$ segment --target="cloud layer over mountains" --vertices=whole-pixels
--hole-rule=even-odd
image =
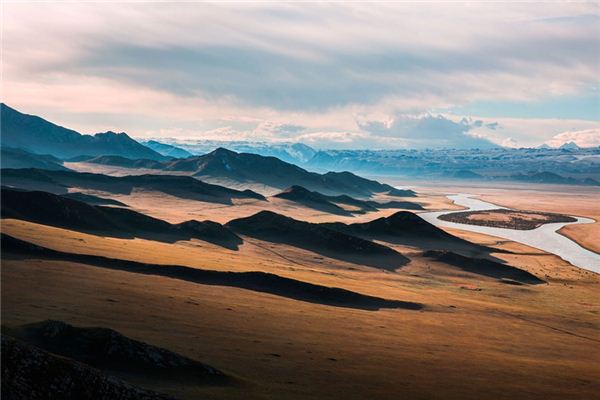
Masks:
[[[386,4],[234,5],[180,3],[175,6],[158,3],[10,4],[5,5],[4,54],[5,102],[87,132],[123,129],[136,136],[210,137],[214,133],[224,139],[301,140],[315,146],[357,147],[453,145],[459,147],[503,143],[510,137],[519,145],[538,144],[562,132],[598,128],[598,116],[591,107],[582,107],[575,120],[542,131],[539,115],[519,116],[519,123],[503,124],[516,104],[561,115],[561,99],[578,97],[598,101],[597,58],[600,27],[597,4],[498,4]],[[481,101],[499,103],[487,116],[471,113]],[[377,121],[394,120],[391,126],[379,126]],[[460,122],[465,116],[481,125]]]

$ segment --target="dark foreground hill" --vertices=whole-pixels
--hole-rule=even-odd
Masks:
[[[233,199],[245,199],[266,200],[263,196],[250,190],[241,191],[217,185],[209,184],[188,176],[156,175],[140,175],[117,177],[100,174],[82,173],[71,171],[50,171],[35,169],[2,169],[1,176],[3,185],[35,190],[41,190],[59,194],[66,194],[69,188],[75,188],[102,191],[107,193],[128,195],[132,193],[134,189],[162,192],[177,197],[194,200],[227,204],[231,204]]]
[[[247,153],[237,153],[223,148],[219,148],[207,154],[152,164],[154,169],[175,172],[184,172],[202,179],[209,179],[233,182],[241,184],[259,184],[275,188],[284,189],[293,185],[297,185],[329,195],[345,194],[368,197],[374,193],[379,193],[393,191],[393,187],[376,181],[363,178],[349,172],[330,172],[323,174],[308,171],[302,168],[273,157]],[[88,162],[134,168],[137,163],[141,165],[152,165],[146,160],[126,160],[112,157],[102,157],[86,160]]]
[[[131,400],[175,400],[170,397],[126,383],[112,376],[107,375],[99,370],[67,358],[56,355],[8,336],[3,333],[1,339],[2,377],[1,394],[2,400],[48,400],[52,399],[71,400],[87,400],[108,399]]]
[[[158,160],[163,160],[168,158],[137,142],[124,133],[106,132],[93,135],[83,135],[73,130],[56,125],[39,117],[22,113],[2,103],[1,108],[1,117],[2,145],[11,147],[24,149],[31,152],[41,154],[49,154],[63,159],[83,155],[118,155],[130,158],[142,158]]]
[[[419,310],[423,308],[422,304],[397,300],[392,300],[366,295],[340,288],[318,285],[263,272],[230,272],[206,270],[192,267],[169,265],[148,264],[99,256],[69,253],[57,251],[40,246],[3,234],[0,241],[3,258],[8,257],[28,258],[32,257],[80,263],[96,267],[171,278],[199,284],[235,287],[317,304],[374,311],[383,308],[399,308],[413,310]]]
[[[115,207],[95,206],[87,203],[46,192],[36,191],[13,190],[2,187],[2,193],[1,214],[2,218],[13,218],[73,230],[122,238],[129,238],[138,237],[153,240],[172,242],[180,240],[199,239],[231,249],[236,249],[243,241],[227,228],[215,222],[190,220],[179,224],[173,224],[127,209]]]
[[[49,320],[25,325],[9,330],[12,336],[51,353],[66,357],[116,375],[122,374],[129,376],[188,382],[192,381],[196,384],[223,385],[228,383],[228,377],[222,372],[217,369],[168,350],[126,337],[120,333],[111,329],[98,327],[76,327],[60,321]]]
[[[269,211],[262,211],[249,217],[232,220],[226,224],[227,227],[240,234],[271,242],[282,243],[312,251],[329,257],[346,261],[389,270],[394,270],[406,264],[409,259],[392,249],[382,245],[329,228],[323,225],[301,221]]]

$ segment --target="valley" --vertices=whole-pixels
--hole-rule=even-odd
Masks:
[[[569,191],[564,185],[531,185],[424,181],[415,186],[395,177],[360,176],[350,172],[315,173],[276,158],[219,149],[204,155],[165,159],[130,158],[116,154],[67,158],[6,149],[11,164],[2,167],[2,347],[6,391],[35,394],[46,385],[50,394],[78,396],[89,387],[96,396],[157,399],[305,399],[425,398],[479,399],[482,392],[494,399],[540,399],[593,398],[598,392],[600,324],[600,276],[597,270],[598,189],[591,186]],[[590,249],[590,258],[572,258],[576,247]],[[557,237],[574,246],[561,248],[552,244]],[[520,237],[540,237],[542,245]],[[179,155],[176,149],[152,146]],[[74,384],[64,388],[65,378]]]

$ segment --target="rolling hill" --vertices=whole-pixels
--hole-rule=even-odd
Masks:
[[[143,175],[116,177],[99,174],[85,173],[80,173],[72,171],[51,171],[36,169],[2,169],[1,176],[3,184],[14,187],[33,190],[41,190],[58,194],[66,194],[69,188],[77,188],[85,190],[94,190],[114,194],[129,194],[136,189],[162,192],[177,197],[201,201],[225,204],[231,204],[233,199],[245,199],[266,200],[263,196],[250,190],[240,191],[216,185],[209,184],[188,176],[158,175]]]
[[[37,168],[51,170],[69,170],[63,165],[63,161],[51,155],[42,155],[29,152],[21,149],[6,147],[2,146],[0,157],[1,168]]]
[[[180,240],[198,239],[231,249],[237,249],[242,240],[227,228],[215,222],[190,220],[177,224],[173,224],[124,208],[101,206],[95,206],[87,203],[46,192],[34,191],[13,190],[3,187],[1,191],[2,195],[1,214],[2,218],[13,218],[77,231],[93,233],[122,238],[130,238],[139,237],[157,241],[174,242]]]
[[[239,234],[267,241],[286,244],[304,249],[333,258],[374,267],[390,270],[394,270],[406,264],[409,259],[388,247],[370,241],[328,228],[323,224],[316,224],[298,220],[269,211],[262,211],[251,216],[230,221],[225,226]]]
[[[350,215],[354,213],[360,214],[385,208],[401,208],[417,210],[421,210],[424,208],[417,203],[405,201],[392,201],[381,203],[376,201],[356,199],[348,195],[328,196],[315,191],[311,191],[301,186],[294,185],[279,193],[274,195],[273,197],[279,198],[298,203],[310,208],[339,215]],[[339,205],[344,205],[356,208],[349,211]]]
[[[322,223],[321,225],[330,229],[371,240],[380,240],[392,243],[412,245],[420,248],[439,249],[462,251],[470,255],[479,255],[491,253],[491,249],[477,245],[452,235],[424,220],[416,214],[408,211],[399,211],[388,217],[383,217],[367,222],[347,224],[338,222],[328,223]]]

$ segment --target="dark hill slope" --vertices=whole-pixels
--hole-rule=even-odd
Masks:
[[[242,241],[238,236],[220,224],[210,221],[188,221],[178,224],[172,224],[128,209],[113,207],[97,206],[45,192],[2,189],[1,217],[6,218],[18,219],[78,231],[124,238],[142,237],[146,239],[173,242],[180,240],[199,239],[235,250]]]
[[[66,193],[68,188],[75,188],[97,190],[115,194],[129,194],[135,189],[158,191],[177,197],[201,201],[231,204],[233,199],[251,199],[264,200],[263,196],[250,190],[240,191],[216,185],[209,184],[188,176],[156,175],[144,175],[116,177],[99,174],[85,173],[80,173],[72,171],[47,171],[35,169],[3,169],[1,172],[3,184],[28,189],[49,191],[55,193],[62,194]]]
[[[452,252],[431,250],[424,253],[425,256],[432,258],[445,263],[459,268],[465,271],[481,275],[523,283],[532,284],[540,284],[545,282],[534,275],[528,272],[518,268],[496,262],[491,260],[466,257]]]
[[[228,377],[222,372],[214,368],[171,351],[129,338],[111,329],[96,327],[75,327],[60,321],[47,320],[41,322],[24,325],[9,331],[12,336],[45,350],[89,365],[119,375],[120,373],[142,377],[152,377],[164,380],[193,381],[197,384],[212,384],[221,385],[227,383]]]
[[[310,208],[329,213],[348,216],[352,214],[330,200],[334,196],[326,196],[314,191],[310,191],[300,186],[295,185],[273,196],[274,197],[283,199],[297,203]]]
[[[295,202],[314,209],[341,215],[351,215],[351,213],[363,213],[371,211],[375,211],[381,208],[400,208],[421,210],[423,207],[416,203],[405,201],[390,201],[385,203],[381,203],[374,201],[368,201],[357,199],[347,195],[330,196],[324,195],[318,192],[312,191],[298,185],[294,185],[284,191],[273,196]],[[349,212],[340,207],[339,204],[352,206],[357,208],[357,210]]]
[[[79,161],[96,164],[105,165],[117,166],[127,168],[134,168],[157,169],[162,169],[163,164],[159,161],[148,159],[132,159],[120,156],[110,155],[101,155],[103,156],[88,157],[90,158],[82,157],[78,157],[74,160],[75,162]]]
[[[231,272],[204,270],[192,267],[168,265],[147,264],[99,256],[67,253],[53,250],[39,246],[2,234],[0,242],[4,258],[7,253],[13,257],[27,257],[44,258],[82,263],[91,266],[142,274],[160,276],[201,284],[234,287],[270,294],[306,302],[334,306],[370,310],[377,310],[383,308],[400,308],[414,310],[421,310],[424,306],[418,303],[384,299],[377,297],[365,295],[340,288],[322,286],[263,272]]]
[[[94,135],[83,135],[73,130],[62,127],[36,116],[24,114],[2,103],[1,108],[1,117],[2,145],[12,147],[24,149],[39,154],[49,154],[63,159],[85,154],[90,156],[101,155],[118,155],[130,158],[141,158],[159,160],[163,160],[167,158],[137,142],[124,133],[107,132]]]
[[[477,245],[452,235],[424,220],[416,214],[406,211],[399,211],[388,217],[379,218],[368,222],[348,224],[340,223],[321,223],[324,227],[368,239],[375,239],[394,243],[412,245],[420,248],[433,249],[446,249],[462,251],[472,254],[490,253],[492,249]]]
[[[37,168],[51,170],[69,170],[63,164],[62,160],[50,155],[42,155],[33,153],[20,149],[12,148],[3,146],[1,149],[0,160],[1,164],[1,168]]]
[[[79,400],[114,399],[125,400],[174,400],[173,398],[126,383],[89,366],[70,359],[58,356],[8,336],[3,333],[1,338],[2,372],[1,396],[3,400],[44,400],[48,399]]]
[[[225,225],[237,233],[271,242],[282,243],[315,252],[329,257],[346,261],[389,270],[395,270],[409,261],[406,257],[388,247],[328,228],[323,225],[296,220],[270,211],[262,211],[249,217],[232,220]]]

